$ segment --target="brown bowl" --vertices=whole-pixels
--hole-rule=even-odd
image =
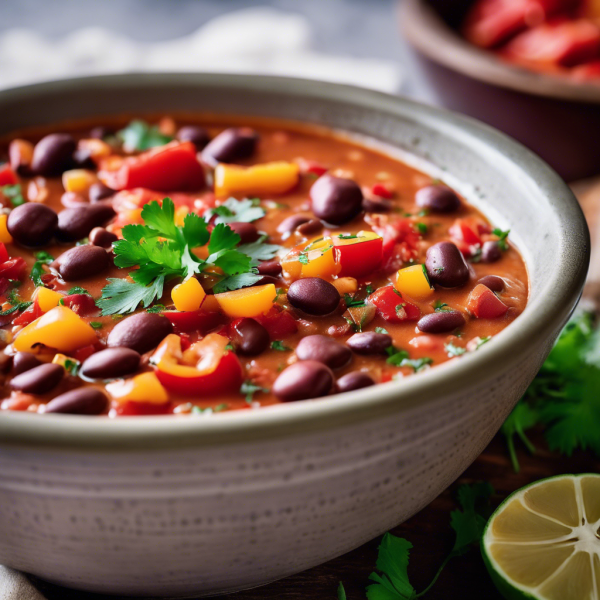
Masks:
[[[469,5],[470,0],[402,0],[400,7],[400,20],[403,33],[415,50],[417,58],[438,100],[442,105],[474,117],[500,129],[520,141],[543,158],[567,181],[600,174],[600,95],[600,85],[579,82],[529,71],[503,62],[492,53],[473,46],[461,37],[456,29]]]

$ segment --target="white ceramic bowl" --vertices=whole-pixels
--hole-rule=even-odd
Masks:
[[[442,175],[503,229],[509,228],[527,263],[531,282],[530,303],[519,319],[477,352],[408,379],[319,400],[301,402],[253,411],[225,413],[208,418],[146,417],[111,420],[98,417],[4,413],[0,415],[0,562],[69,587],[115,594],[170,596],[213,594],[259,585],[301,571],[355,548],[414,514],[448,486],[483,450],[536,373],[581,293],[589,257],[589,237],[583,214],[570,191],[554,172],[527,150],[491,129],[471,120],[388,95],[345,86],[290,79],[225,75],[164,74],[114,76],[56,82],[0,92],[0,131],[101,114],[194,111],[279,117],[322,124],[381,141],[419,157],[423,169]]]

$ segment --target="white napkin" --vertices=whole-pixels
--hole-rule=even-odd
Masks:
[[[8,87],[31,82],[84,75],[141,71],[210,71],[286,75],[353,84],[393,93],[398,91],[403,81],[398,63],[379,59],[362,59],[321,53],[311,49],[311,25],[304,16],[260,6],[225,14],[210,21],[188,36],[168,41],[149,43],[139,43],[127,37],[102,28],[88,27],[74,31],[64,38],[56,41],[48,39],[29,29],[11,29],[0,36],[0,87]]]

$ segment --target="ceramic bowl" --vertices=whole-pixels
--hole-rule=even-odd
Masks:
[[[480,119],[512,136],[540,155],[568,181],[600,173],[600,137],[594,134],[600,127],[600,85],[575,81],[534,72],[503,62],[494,54],[471,45],[455,31],[472,0],[401,0],[399,15],[402,31],[415,50],[418,61],[438,100],[442,105]]]
[[[490,128],[466,118],[389,95],[346,86],[293,79],[211,74],[153,74],[99,77],[47,83],[0,92],[0,131],[90,116],[123,113],[194,111],[283,118],[315,123],[342,130],[406,157],[424,170],[449,182],[511,235],[527,262],[531,283],[530,302],[521,317],[476,352],[407,379],[328,398],[199,418],[166,417],[109,418],[7,413],[0,414],[0,563],[73,588],[123,595],[184,596],[221,593],[264,584],[322,563],[365,543],[416,513],[458,477],[486,446],[534,376],[580,296],[589,260],[589,235],[583,215],[570,190],[549,167],[523,147]]]

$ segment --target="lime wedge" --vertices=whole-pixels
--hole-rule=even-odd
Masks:
[[[506,599],[567,600],[600,600],[600,474],[564,475],[543,480],[525,487],[512,494],[494,513],[486,526],[482,540],[482,554],[488,570],[498,589]]]

